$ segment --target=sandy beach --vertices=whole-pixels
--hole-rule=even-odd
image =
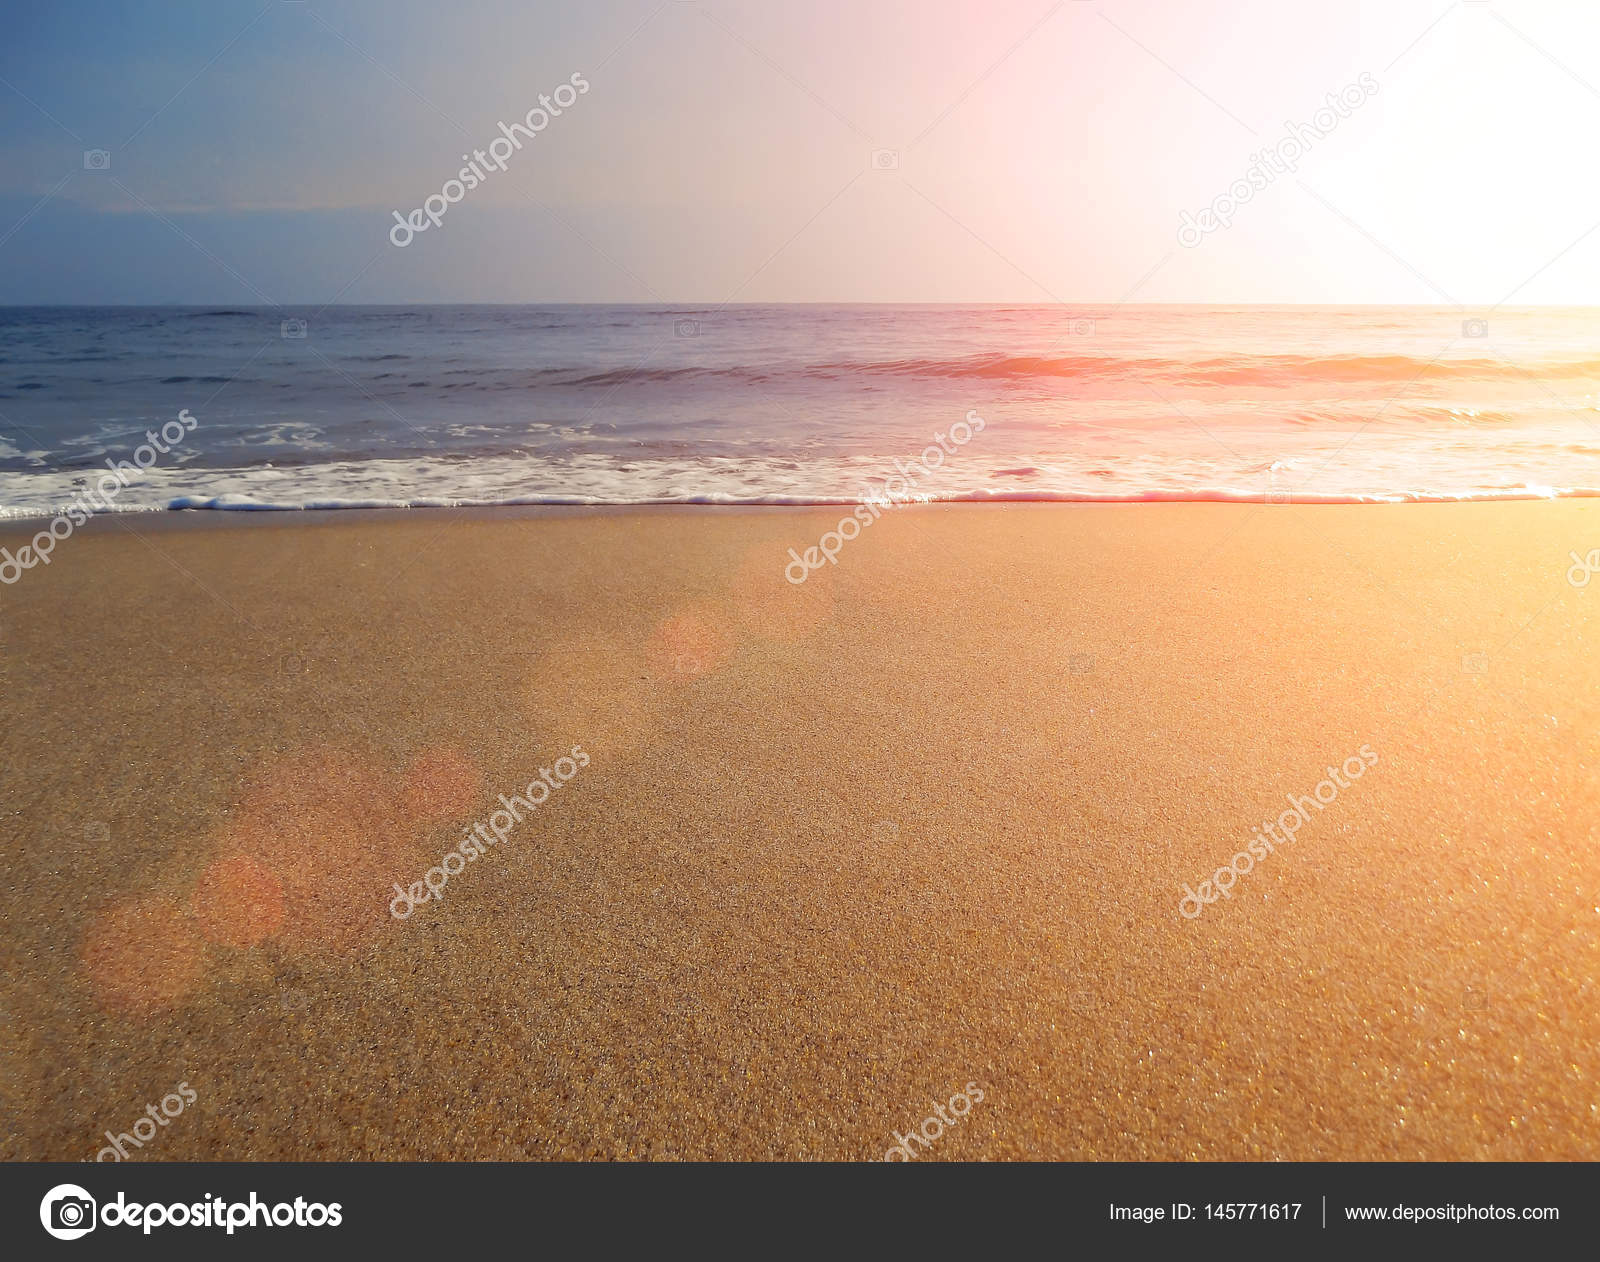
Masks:
[[[1600,546],[1600,502],[1392,506],[959,504],[888,511],[799,586],[783,578],[788,549],[813,547],[843,510],[781,509],[129,515],[91,521],[0,595],[4,714],[0,815],[10,894],[0,946],[0,1097],[6,1158],[90,1160],[143,1117],[156,1118],[127,1160],[696,1158],[877,1159],[942,1110],[916,1159],[1519,1159],[1600,1157],[1600,849],[1597,590],[1568,583],[1569,554]],[[402,920],[392,901],[537,781],[551,791]],[[1344,767],[1336,798],[1303,808],[1297,838],[1238,864],[1255,832]],[[1232,890],[1186,917],[1179,900],[1232,863]]]

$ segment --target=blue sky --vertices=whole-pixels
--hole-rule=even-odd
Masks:
[[[169,3],[88,1],[10,8],[0,22],[0,303],[558,301],[1104,301],[1493,303],[1600,301],[1600,178],[1570,141],[1600,125],[1600,92],[1586,70],[1600,61],[1600,18],[1587,7],[1542,0],[1495,6],[1428,0],[816,0],[589,0],[581,4],[390,0],[214,0]],[[1261,150],[1363,73],[1376,74],[1378,93],[1197,249],[1176,245],[1180,215],[1221,195]],[[387,243],[392,211],[416,209],[480,148],[576,71],[593,89],[404,251]],[[85,149],[110,151],[108,169],[84,169]]]

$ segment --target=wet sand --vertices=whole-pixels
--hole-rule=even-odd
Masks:
[[[0,1157],[82,1161],[157,1112],[128,1159],[877,1158],[942,1109],[918,1158],[1360,1159],[1600,1157],[1600,742],[1599,589],[1568,584],[1569,553],[1600,546],[1600,503],[1420,505],[959,505],[891,510],[797,588],[782,578],[788,549],[814,546],[840,510],[691,510],[150,516],[90,523],[0,594],[0,820],[10,891],[0,943]],[[1365,745],[1373,764],[1191,920],[1179,902]],[[543,770],[558,787],[402,921],[388,904]]]

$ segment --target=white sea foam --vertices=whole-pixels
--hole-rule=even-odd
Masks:
[[[844,505],[863,502],[881,482],[883,461],[823,458],[809,462],[689,459],[622,462],[593,456],[556,460],[528,457],[483,457],[476,460],[406,460],[227,469],[153,469],[122,493],[111,512],[193,509],[231,511],[616,504],[787,505]],[[1192,501],[1368,503],[1549,498],[1600,495],[1600,467],[1586,483],[1557,484],[1504,469],[1502,479],[1487,483],[1475,460],[1404,470],[1396,453],[1393,465],[1344,465],[1298,485],[1278,467],[1265,471],[1260,461],[1246,460],[1225,468],[1219,460],[1126,458],[1107,470],[1108,457],[1044,460],[1023,471],[1008,462],[964,456],[959,465],[919,481],[912,501],[1121,502]],[[62,473],[0,473],[0,519],[50,517],[72,498],[80,483]]]

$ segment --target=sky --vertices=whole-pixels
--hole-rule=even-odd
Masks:
[[[1600,122],[1600,9],[1587,0],[811,0],[587,0],[582,4],[393,0],[77,0],[69,4],[8,7],[0,27],[0,304],[88,303],[743,302],[1129,302],[1510,305],[1600,303],[1600,168],[1584,143]],[[590,87],[473,189],[444,187],[479,150],[576,74]],[[441,190],[460,196],[401,248],[389,230]]]

